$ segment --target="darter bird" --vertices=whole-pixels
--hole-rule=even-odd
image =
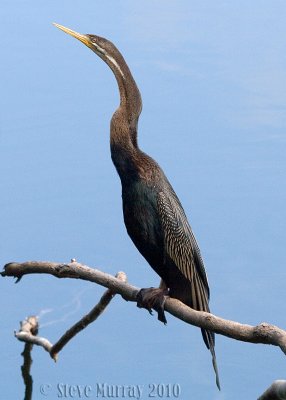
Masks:
[[[120,94],[120,105],[112,116],[110,128],[110,139],[111,157],[121,180],[124,220],[128,234],[139,251],[155,271],[161,278],[161,283],[159,288],[142,289],[139,294],[138,305],[149,310],[153,308],[158,312],[158,318],[165,323],[164,306],[165,295],[178,299],[188,306],[196,310],[210,312],[209,305],[209,287],[206,272],[199,248],[182,206],[171,185],[157,162],[138,147],[137,136],[138,121],[142,108],[142,102],[139,90],[126,62],[117,48],[108,40],[92,34],[81,34],[55,23],[55,26],[79,40],[92,50],[96,54],[110,67],[117,81]],[[216,377],[216,384],[220,390],[220,385],[215,353],[215,338],[212,332],[202,329],[202,335],[205,343],[211,354]]]

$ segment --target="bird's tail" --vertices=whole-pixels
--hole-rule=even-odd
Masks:
[[[170,292],[170,296],[177,298],[195,310],[202,311],[210,313],[209,302],[209,291],[208,287],[207,282],[203,282],[201,277],[196,270],[194,270],[191,282],[190,282],[185,286],[187,292],[180,290],[180,292]],[[214,370],[216,377],[216,384],[219,390],[221,389],[220,384],[218,369],[216,360],[215,349],[215,334],[209,330],[201,329],[202,334],[204,342],[206,346],[210,351],[212,356],[212,362]]]
[[[209,293],[208,289],[204,286],[202,281],[197,274],[194,274],[193,281],[194,288],[193,301],[193,308],[201,311],[210,312],[209,305]],[[203,339],[207,347],[210,351],[212,356],[212,362],[214,370],[216,377],[216,383],[219,390],[220,390],[220,383],[218,369],[216,360],[215,349],[215,334],[212,332],[201,328]]]
[[[214,333],[203,329],[201,329],[203,338],[205,343],[207,347],[210,351],[212,356],[212,362],[214,370],[216,377],[216,384],[219,390],[221,390],[220,382],[217,364],[215,350],[215,337]]]

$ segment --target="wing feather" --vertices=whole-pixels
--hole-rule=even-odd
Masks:
[[[165,191],[159,191],[157,202],[162,225],[164,232],[164,237],[165,253],[177,267],[185,278],[189,281],[190,292],[188,294],[188,302],[186,298],[183,300],[188,305],[197,310],[209,312],[209,289],[207,277],[203,262],[198,245],[195,238],[183,209],[176,195],[169,185]],[[216,376],[216,384],[220,390],[220,384],[215,352],[214,348],[215,344],[215,336],[213,332],[201,329],[204,341],[207,347],[211,352],[213,365]]]
[[[209,294],[209,289],[207,277],[200,251],[194,235],[188,222],[186,216],[180,203],[174,192],[166,193],[162,191],[158,193],[158,206],[165,237],[165,251],[179,269],[182,274],[195,286],[195,293],[200,293],[206,298],[199,300],[202,302],[208,304]],[[194,303],[194,308],[197,308]],[[197,303],[198,299],[194,302]]]

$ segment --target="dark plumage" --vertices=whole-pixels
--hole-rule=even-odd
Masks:
[[[121,179],[124,221],[129,235],[136,247],[164,282],[169,290],[169,295],[180,300],[187,305],[197,310],[209,312],[209,288],[206,272],[199,248],[181,204],[168,180],[159,166],[154,160],[139,149],[137,142],[137,125],[142,106],[140,93],[128,67],[123,57],[114,45],[106,39],[93,35],[82,35],[61,26],[56,26],[75,37],[84,43],[108,64],[116,77],[120,93],[120,105],[112,117],[110,135],[111,157]],[[213,333],[202,329],[203,338],[207,348],[211,350],[216,377],[217,386],[220,388],[214,348],[215,342]],[[154,298],[158,292],[154,292]]]

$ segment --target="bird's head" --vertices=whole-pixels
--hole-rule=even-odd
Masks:
[[[120,60],[122,56],[117,49],[113,44],[113,43],[106,39],[96,35],[90,34],[81,34],[63,26],[58,24],[54,23],[55,26],[66,33],[74,37],[83,43],[101,58],[114,70],[118,73],[124,77],[122,69],[120,65],[121,64]]]

